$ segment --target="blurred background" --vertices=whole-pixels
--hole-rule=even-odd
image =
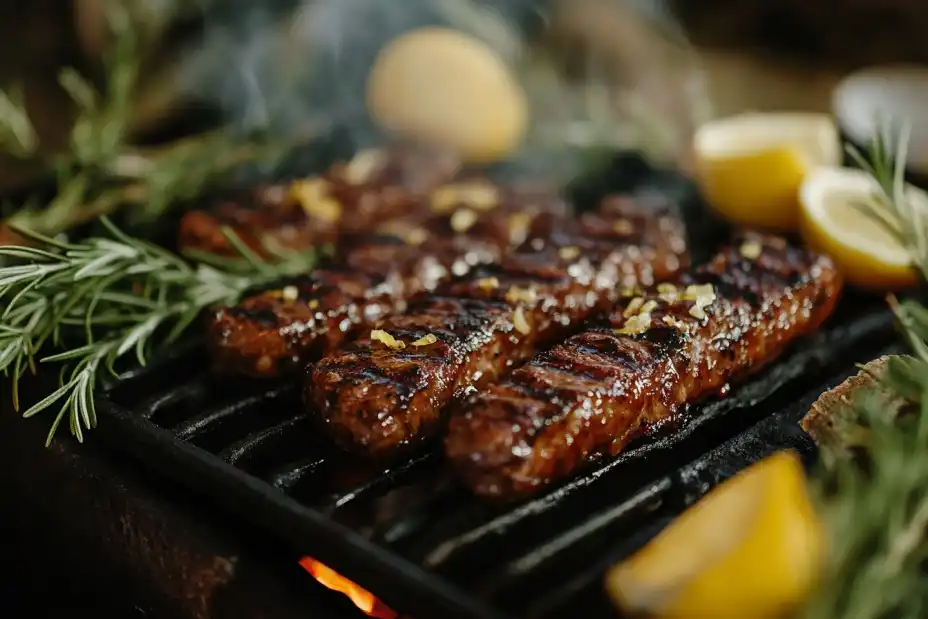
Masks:
[[[335,124],[348,125],[362,143],[371,138],[364,107],[364,84],[372,61],[385,42],[405,31],[424,24],[448,24],[485,40],[507,61],[528,93],[533,113],[533,138],[548,144],[581,141],[590,134],[622,146],[639,144],[657,156],[685,161],[685,144],[693,125],[708,117],[746,109],[828,109],[832,87],[847,71],[870,64],[925,61],[928,47],[920,35],[928,24],[928,12],[915,0],[835,0],[811,2],[796,0],[298,0],[122,0],[140,37],[143,63],[131,103],[131,131],[137,140],[161,140],[221,122],[235,130],[304,131],[311,135]],[[105,12],[110,0],[38,0],[28,3],[4,3],[0,20],[0,81],[6,88],[19,85],[37,133],[40,155],[67,150],[74,106],[58,83],[58,70],[67,65],[100,82],[105,74],[104,62],[111,36]],[[32,182],[40,166],[10,157],[0,164],[0,191]]]

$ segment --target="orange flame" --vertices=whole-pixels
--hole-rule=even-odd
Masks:
[[[348,579],[342,576],[324,564],[310,557],[303,557],[299,562],[302,567],[321,584],[330,589],[344,594],[365,614],[376,619],[398,619],[398,614],[383,603],[374,595]]]

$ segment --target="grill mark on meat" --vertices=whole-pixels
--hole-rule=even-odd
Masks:
[[[274,375],[296,366],[306,356],[318,356],[355,332],[358,324],[366,320],[373,320],[395,310],[402,301],[397,293],[402,287],[402,281],[394,274],[349,273],[342,269],[321,269],[314,274],[291,281],[288,286],[251,296],[236,306],[217,310],[209,322],[208,340],[216,367],[226,372],[258,376]]]
[[[746,242],[761,244],[762,254],[754,260],[745,258],[737,245],[725,249],[682,282],[694,286],[724,282],[703,312],[692,309],[696,303],[655,288],[638,298],[621,300],[605,321],[591,323],[584,331],[538,355],[503,382],[469,398],[451,420],[445,442],[446,453],[466,483],[480,496],[509,499],[530,493],[569,475],[602,453],[618,454],[630,440],[654,427],[672,422],[693,402],[724,391],[729,382],[740,379],[776,358],[790,342],[815,329],[832,313],[843,283],[830,259],[786,244],[781,238],[748,233]],[[653,301],[648,327],[642,330],[634,309]]]
[[[567,222],[542,217],[522,248],[496,264],[483,266],[442,286],[437,297],[414,303],[405,313],[386,317],[375,326],[403,343],[401,349],[365,337],[320,360],[307,378],[304,393],[308,405],[337,443],[349,450],[380,458],[392,458],[432,438],[441,428],[444,412],[451,403],[507,374],[541,347],[564,336],[587,317],[610,306],[618,283],[628,286],[673,276],[687,261],[682,225],[666,212],[644,212],[632,201],[609,201],[600,214]],[[424,351],[413,345],[416,339],[432,334],[439,340]],[[443,324],[452,334],[435,329]]]
[[[545,213],[564,217],[567,205],[554,194],[533,195],[533,203],[523,206],[523,196],[512,190],[498,189],[500,198],[467,216],[466,227],[454,217],[468,200],[453,201],[445,213],[428,208],[376,226],[372,234],[353,233],[344,235],[339,254],[334,260],[286,286],[250,296],[234,307],[220,309],[211,317],[208,336],[215,364],[220,371],[263,377],[289,372],[335,349],[340,343],[354,338],[363,328],[388,315],[404,311],[409,300],[436,287],[454,275],[464,275],[480,265],[500,260],[509,245],[514,227],[531,226],[532,219]]]

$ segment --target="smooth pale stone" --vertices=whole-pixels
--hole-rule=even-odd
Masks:
[[[835,89],[832,100],[833,110],[838,123],[848,137],[858,145],[866,147],[879,131],[886,126],[887,120],[910,123],[912,132],[908,147],[908,158],[907,163],[911,170],[920,173],[928,173],[928,67],[920,65],[895,65],[870,68],[853,73],[842,80]]]
[[[372,68],[367,87],[367,104],[373,119],[386,130],[400,136],[452,149],[467,161],[484,163],[502,159],[519,148],[527,128],[528,108],[525,93],[503,61],[491,48],[479,40],[452,29],[430,27],[413,31],[395,39],[382,50]]]

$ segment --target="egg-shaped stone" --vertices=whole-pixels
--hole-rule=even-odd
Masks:
[[[454,150],[465,160],[474,163],[489,163],[506,157],[519,148],[527,129],[529,112],[525,93],[503,60],[487,45],[478,39],[452,29],[429,27],[412,31],[393,40],[380,52],[373,65],[368,79],[366,97],[370,115],[384,130],[398,137],[425,142]]]

